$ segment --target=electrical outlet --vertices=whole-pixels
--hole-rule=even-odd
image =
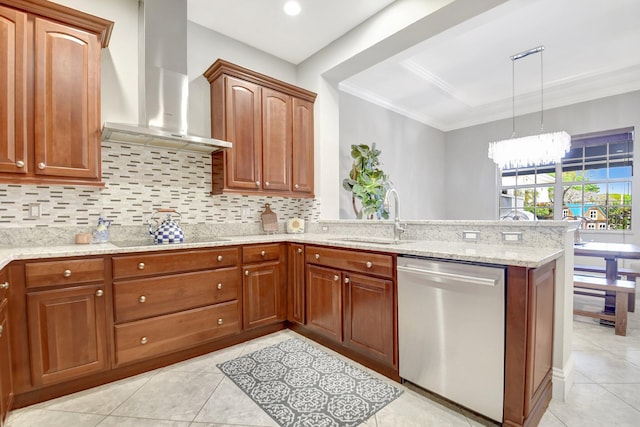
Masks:
[[[40,203],[30,203],[28,206],[28,218],[29,218],[33,219],[40,218],[41,214],[41,208]]]
[[[243,218],[249,218],[251,215],[251,208],[247,207],[243,207],[241,211],[241,214]]]
[[[477,241],[479,237],[480,233],[480,231],[463,231],[463,240],[472,241]]]

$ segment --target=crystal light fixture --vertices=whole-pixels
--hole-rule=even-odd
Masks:
[[[512,138],[489,143],[488,156],[502,169],[545,165],[559,162],[570,149],[571,136],[566,131],[543,133],[544,129],[543,113],[544,109],[543,98],[543,56],[544,46],[537,47],[517,54],[510,57],[512,61]],[[540,53],[541,77],[541,134],[516,138],[515,125],[515,61],[535,53]]]

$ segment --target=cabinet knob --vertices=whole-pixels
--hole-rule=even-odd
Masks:
[[[71,276],[72,274],[71,270],[67,269],[63,271],[63,277],[67,278]]]
[[[349,284],[350,283],[350,279],[347,277],[345,277],[344,282],[345,284]]]
[[[315,255],[315,259],[317,260],[321,257],[320,256],[317,252]]]
[[[0,325],[0,337],[2,336],[3,332],[3,327],[4,329],[3,325]]]
[[[144,345],[145,344],[148,342],[148,338],[146,336],[142,336],[140,340],[140,344]]]
[[[217,289],[220,290],[223,288],[223,284],[222,283],[218,283],[217,285]]]
[[[217,260],[219,262],[221,262],[223,260],[223,256],[222,255],[218,255]]]
[[[145,295],[141,295],[138,300],[139,300],[140,303],[142,303],[146,302],[146,297]]]
[[[260,181],[258,181],[260,180],[256,181],[256,187],[260,187]]]
[[[223,324],[223,320],[224,319],[220,318],[217,320],[217,324],[219,325],[222,325]]]
[[[335,280],[333,281],[338,281],[340,277],[338,275],[334,275],[333,279]]]
[[[46,164],[44,162],[40,162],[40,164],[39,162],[37,166],[38,168],[38,169],[42,170],[46,168]]]
[[[10,286],[9,282],[5,282],[5,283],[0,284],[0,289],[6,290],[7,288],[8,290]]]
[[[247,276],[249,275],[249,271],[247,270],[245,270],[245,274],[244,272],[245,276]]]
[[[145,263],[142,262],[138,264],[137,268],[140,270],[144,270],[145,267]]]
[[[16,167],[21,168],[23,168],[25,164],[24,161],[20,160],[16,162]]]
[[[296,183],[294,186],[295,189],[298,189],[299,187],[298,183],[297,185]]]
[[[303,251],[302,248],[298,248],[297,251],[298,254],[302,254]]]
[[[102,289],[98,289],[95,294],[98,297],[102,297],[104,295],[104,291]]]
[[[368,261],[369,262],[365,262],[367,263],[365,264],[367,268],[370,268],[368,269],[372,268],[373,265],[372,262]]]
[[[269,187],[268,186],[270,185],[268,181],[266,181],[265,184],[265,186]]]
[[[266,254],[266,252],[265,251],[261,251],[261,255],[263,258]]]

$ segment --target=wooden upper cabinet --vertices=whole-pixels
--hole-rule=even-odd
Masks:
[[[34,34],[35,42],[35,66],[34,70],[35,82],[35,173],[38,175],[100,179],[100,46],[97,36],[43,19],[36,18]]]
[[[225,163],[227,168],[228,186],[235,188],[241,188],[254,190],[260,188],[262,148],[260,120],[261,115],[260,86],[232,77],[227,77],[226,82],[226,91],[225,122],[227,133],[221,138],[234,141],[234,150],[225,150],[222,154],[228,156]]]
[[[101,149],[100,80],[101,47],[106,47],[114,23],[46,0],[17,1],[7,0],[0,9],[0,182],[27,184],[68,184],[101,185],[100,153]]]
[[[314,194],[314,141],[313,110],[313,103],[299,98],[293,98],[293,128],[292,151],[292,191],[295,193],[301,193]]]
[[[27,117],[26,112],[27,104],[26,100],[27,84],[27,14],[0,5],[0,95],[0,112],[0,172],[5,172],[19,174],[24,174],[28,171],[27,156]]]
[[[292,124],[291,97],[280,92],[265,88],[262,91],[262,131],[263,153],[263,189],[270,190],[288,191],[291,187]]]
[[[294,197],[313,197],[313,162],[313,104],[317,94],[222,60],[217,60],[204,74],[210,84],[211,102],[211,133],[212,137],[230,141],[232,148],[214,153],[212,159],[212,194],[234,193],[239,194],[264,194]]]

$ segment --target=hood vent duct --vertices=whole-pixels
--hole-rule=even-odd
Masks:
[[[104,123],[102,133],[102,140],[201,152],[212,152],[231,147],[231,142],[188,134],[187,129],[188,90],[187,59],[187,0],[140,0],[138,16],[139,20],[139,50],[138,54],[139,64],[139,113],[138,124]]]

